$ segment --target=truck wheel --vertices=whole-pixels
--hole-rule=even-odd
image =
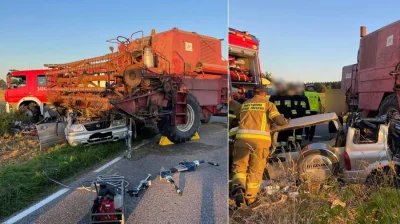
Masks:
[[[32,102],[28,104],[24,104],[20,105],[19,110],[20,112],[25,114],[32,122],[38,122],[39,120],[40,113],[40,109],[38,105],[36,103]]]
[[[175,143],[180,143],[188,141],[193,137],[198,130],[201,123],[200,119],[201,117],[201,109],[199,103],[196,98],[196,97],[189,93],[187,100],[187,123],[179,125],[172,126],[170,121],[171,117],[166,115],[161,121],[159,121],[157,125],[159,129],[161,134],[167,137],[171,141]]]
[[[300,156],[298,163],[299,170],[301,175],[306,175],[307,179],[314,183],[321,183],[331,176],[335,176],[338,174],[340,165],[337,157],[327,152],[327,149],[322,149],[318,150],[311,150],[306,152]]]
[[[397,109],[395,110],[400,111],[397,99],[397,95],[395,93],[386,97],[381,104],[380,109],[379,107],[379,112],[378,116],[380,116],[384,115],[391,109]]]
[[[209,123],[212,115],[207,109],[203,109],[201,113],[203,119],[201,119],[201,123],[204,124],[205,124]]]

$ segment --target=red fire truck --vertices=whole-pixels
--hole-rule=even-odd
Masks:
[[[46,97],[47,93],[46,88],[46,78],[45,73],[49,69],[41,69],[39,70],[10,70],[7,76],[7,90],[5,91],[6,111],[8,112],[18,109],[23,111],[32,116],[36,117],[43,113],[44,107],[46,105],[47,101]]]
[[[242,103],[246,99],[251,97],[251,91],[256,84],[260,84],[262,82],[261,75],[261,69],[259,59],[259,40],[255,36],[250,34],[246,31],[240,31],[229,27],[229,32],[228,36],[229,42],[229,61],[230,79],[233,91],[232,94],[234,99]]]

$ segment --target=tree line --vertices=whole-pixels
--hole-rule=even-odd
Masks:
[[[327,89],[340,89],[341,87],[341,81],[333,81],[329,82],[310,82],[305,84],[314,84],[314,89],[315,87],[316,92],[323,93],[325,93]]]
[[[333,81],[329,82],[306,82],[306,86],[308,84],[314,84],[315,87],[314,87],[317,92],[321,93],[325,93],[327,89],[340,89],[341,87],[341,81]],[[272,73],[271,73],[267,71],[262,73],[262,77],[267,79],[272,82],[273,82],[273,78]]]
[[[0,89],[6,89],[7,87],[7,83],[2,79],[0,79]]]

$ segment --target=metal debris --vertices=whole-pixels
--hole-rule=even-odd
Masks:
[[[344,208],[345,206],[346,208],[346,203],[338,199],[334,199],[331,203],[332,203],[331,206],[331,208],[333,208],[337,206],[340,206]]]

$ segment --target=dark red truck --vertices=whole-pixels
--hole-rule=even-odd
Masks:
[[[400,83],[396,78],[400,73],[400,20],[381,28],[371,33],[366,34],[366,28],[361,26],[360,33],[360,45],[357,58],[357,63],[343,67],[342,74],[342,87],[346,92],[346,100],[349,111],[361,111],[362,115],[372,117],[378,115],[384,114],[391,108],[399,109],[398,95],[400,92],[397,91]]]

